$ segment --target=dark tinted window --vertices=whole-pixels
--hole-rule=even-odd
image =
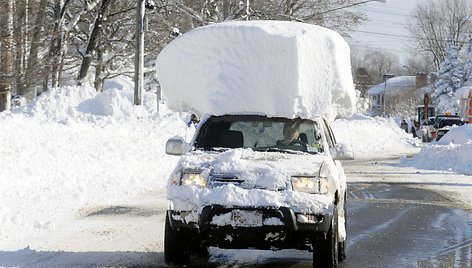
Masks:
[[[446,127],[444,126],[462,125],[462,121],[458,118],[442,118],[439,123],[439,128]]]
[[[198,149],[203,149],[207,150],[217,148],[250,148],[254,150],[280,149],[284,149],[314,153],[321,152],[322,148],[320,142],[320,131],[316,122],[310,120],[279,118],[269,118],[264,116],[244,115],[229,115],[225,116],[217,116],[209,118],[200,129],[195,146]],[[287,129],[290,128],[295,134],[293,140],[287,143]]]

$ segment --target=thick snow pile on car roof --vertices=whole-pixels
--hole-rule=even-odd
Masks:
[[[220,115],[224,114],[255,113],[265,114],[271,116],[312,118],[316,116],[327,115],[331,118],[351,115],[355,107],[355,92],[350,67],[350,50],[343,38],[337,33],[322,27],[302,23],[281,21],[248,21],[246,22],[228,22],[215,24],[195,29],[177,38],[163,49],[157,59],[157,68],[158,76],[168,107],[180,111],[191,111],[201,115],[206,114]]]

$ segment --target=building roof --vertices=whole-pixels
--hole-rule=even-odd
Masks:
[[[369,95],[375,95],[384,93],[387,89],[387,91],[392,91],[396,92],[416,86],[416,76],[398,76],[400,77],[395,77],[387,79],[386,82],[381,83],[369,89],[368,92]]]

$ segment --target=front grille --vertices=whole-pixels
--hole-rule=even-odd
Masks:
[[[209,186],[212,187],[217,187],[232,184],[236,186],[241,186],[244,182],[244,180],[240,179],[236,176],[235,175],[221,174],[211,174],[209,178]]]

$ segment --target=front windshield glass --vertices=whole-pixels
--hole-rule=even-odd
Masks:
[[[460,119],[456,118],[443,118],[439,123],[439,128],[445,127],[446,126],[461,125],[462,121]]]
[[[253,116],[234,115],[228,116],[210,117],[201,128],[197,138],[195,146],[197,149],[210,150],[215,150],[223,148],[250,148],[256,151],[263,151],[296,152],[318,153],[323,151],[321,144],[321,130],[316,122],[310,120],[277,118],[268,118],[264,116]]]

